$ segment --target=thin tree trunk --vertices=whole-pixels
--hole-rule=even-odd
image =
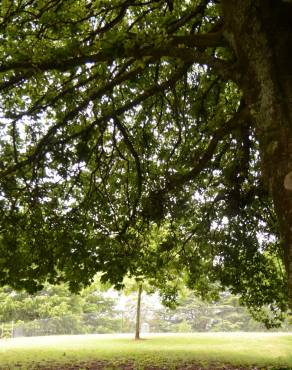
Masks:
[[[142,284],[139,284],[138,291],[137,301],[136,318],[136,325],[135,336],[135,340],[139,340],[140,338],[140,333],[141,315],[141,304],[142,288]]]

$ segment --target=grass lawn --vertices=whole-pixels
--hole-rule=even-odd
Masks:
[[[262,367],[270,367],[286,369],[292,366],[292,334],[282,333],[195,333],[193,334],[153,334],[145,335],[145,339],[135,342],[132,335],[89,335],[57,336],[5,339],[0,340],[0,369],[30,369],[40,366],[47,366],[47,369],[60,368],[65,364],[76,364],[75,369],[81,368],[86,369],[85,363],[92,361],[108,361],[113,365],[101,367],[105,369],[121,368],[116,364],[127,363],[134,363],[136,367],[142,369],[151,364],[169,369],[174,368],[177,363],[199,363],[207,366],[211,364],[226,364]]]

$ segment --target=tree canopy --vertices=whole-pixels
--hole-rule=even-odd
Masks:
[[[117,285],[126,274],[164,277],[158,273],[172,260],[176,268],[188,271],[188,285],[202,293],[227,287],[234,293],[241,294],[243,301],[257,310],[269,304],[274,313],[285,309],[292,294],[291,150],[292,146],[290,92],[291,68],[291,2],[259,0],[240,2],[233,0],[148,0],[80,1],[66,0],[7,0],[2,3],[0,22],[1,55],[0,68],[0,200],[1,204],[0,283],[35,291],[45,282],[69,281],[73,290],[89,282],[97,271],[104,272],[104,278]],[[155,245],[151,242],[155,227],[165,232]]]

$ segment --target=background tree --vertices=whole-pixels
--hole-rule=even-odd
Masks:
[[[173,238],[160,246],[176,255],[189,272],[189,285],[205,294],[210,286],[229,287],[233,293],[239,293],[246,304],[260,313],[263,306],[270,305],[276,317],[292,303],[291,138],[291,46],[292,38],[291,3],[286,1],[249,0],[242,2],[233,0],[149,1],[140,3],[130,0],[108,2],[61,0],[31,2],[18,0],[2,3],[0,23],[1,51],[0,75],[1,127],[0,147],[1,165],[0,199],[1,203],[0,282],[31,291],[38,289],[46,279],[51,282],[69,281],[73,291],[88,283],[97,271],[104,271],[104,278],[118,285],[125,274],[135,272],[142,257],[147,274],[147,259],[153,267],[154,251],[144,243],[136,244],[153,224],[167,222],[171,225]]]
[[[195,332],[218,331],[262,331],[267,330],[263,324],[256,321],[249,315],[247,310],[239,304],[239,298],[228,293],[223,293],[216,302],[206,302],[194,296],[192,292],[185,290],[184,294],[179,297],[177,305],[175,309],[171,309],[164,307],[155,310],[153,316],[146,321],[150,324],[151,330],[155,332]],[[287,322],[282,326],[281,330],[290,330]]]
[[[29,336],[33,335],[56,334],[70,334],[120,332],[120,312],[116,311],[117,300],[104,294],[105,292],[100,289],[100,284],[95,283],[89,288],[82,290],[79,295],[71,294],[67,285],[53,286],[47,284],[44,289],[33,295],[23,292],[16,292],[7,287],[2,288],[0,292],[0,322],[1,324],[14,322],[14,329],[16,334]],[[11,330],[11,324],[7,327]]]

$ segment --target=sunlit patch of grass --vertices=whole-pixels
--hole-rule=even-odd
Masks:
[[[280,366],[292,367],[292,335],[284,333],[196,333],[194,334],[167,334],[147,335],[144,340],[136,341],[129,335],[90,335],[56,336],[7,339],[0,340],[0,367],[5,369],[5,365],[12,367],[20,365],[24,368],[30,368],[37,364],[53,365],[57,363],[81,363],[82,361],[107,360],[117,363],[132,361],[140,367],[149,364],[163,365],[169,368],[173,365],[182,362],[198,362],[207,364],[217,362],[237,365]]]

